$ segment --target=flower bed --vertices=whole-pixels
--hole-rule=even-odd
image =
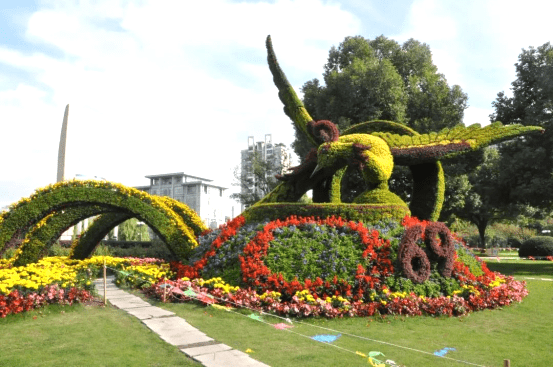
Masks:
[[[0,318],[30,310],[54,303],[63,304],[71,304],[77,302],[85,302],[93,299],[93,291],[92,280],[98,276],[105,261],[107,267],[115,271],[119,275],[118,282],[128,284],[134,287],[148,287],[159,280],[172,275],[169,269],[169,265],[158,259],[119,258],[113,257],[93,257],[83,261],[66,259],[68,257],[48,257],[26,266],[12,267],[8,260],[1,260],[0,265]]]
[[[189,282],[185,287],[219,296],[226,303],[251,306],[286,315],[311,316],[372,315],[376,313],[416,315],[461,315],[472,311],[508,305],[527,296],[526,284],[492,272],[465,247],[463,243],[442,224],[406,218],[401,225],[381,224],[371,227],[334,217],[323,219],[291,217],[287,219],[246,225],[244,219],[238,217],[220,229],[200,237],[195,257],[189,264],[172,263],[171,267],[179,279],[183,278]],[[221,293],[215,286],[206,289],[200,277],[224,281],[241,288],[233,293]],[[165,298],[182,300],[182,294],[168,294],[164,288]],[[412,266],[424,266],[424,272],[415,275]],[[155,294],[155,284],[150,292]]]
[[[332,217],[325,219],[291,217],[285,220],[248,223],[240,216],[215,231],[205,233],[197,239],[199,244],[188,264],[176,263],[168,264],[158,259],[95,257],[81,261],[58,257],[49,257],[25,267],[11,267],[8,261],[0,261],[0,316],[32,309],[48,303],[70,303],[88,300],[91,296],[91,278],[96,277],[104,262],[116,275],[118,284],[140,289],[164,301],[185,301],[196,300],[204,304],[245,307],[287,316],[310,317],[371,316],[377,314],[456,316],[479,310],[501,307],[523,299],[527,294],[525,283],[492,272],[441,224],[406,218],[402,224],[383,223],[368,227],[363,224]],[[413,272],[423,263],[415,258],[427,259],[429,266],[422,275],[412,276],[405,264],[408,258]],[[416,246],[416,257],[408,257]]]

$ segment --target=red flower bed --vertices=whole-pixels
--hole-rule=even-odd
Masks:
[[[3,318],[10,314],[17,314],[25,311],[29,311],[33,309],[42,307],[48,304],[67,304],[71,305],[75,302],[83,302],[92,300],[92,295],[87,291],[73,287],[67,291],[61,288],[57,285],[51,285],[45,288],[39,293],[31,293],[27,295],[23,295],[16,290],[7,295],[0,295],[0,318]]]
[[[223,243],[236,234],[238,229],[245,224],[245,218],[241,215],[221,226],[221,232],[213,242],[209,251],[205,253],[201,259],[196,262],[192,266],[183,264],[179,262],[171,262],[170,265],[172,271],[176,274],[177,278],[181,278],[186,277],[191,279],[199,277],[199,272],[204,268],[208,261],[208,259],[216,254],[216,250],[220,248]]]

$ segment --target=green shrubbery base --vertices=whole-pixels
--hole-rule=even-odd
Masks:
[[[273,221],[278,219],[283,220],[291,216],[306,217],[312,216],[316,218],[327,218],[333,216],[367,224],[375,223],[392,220],[400,222],[406,216],[410,215],[410,211],[405,205],[395,204],[357,204],[341,203],[337,204],[331,203],[306,205],[302,203],[273,203],[271,204],[259,204],[249,208],[243,214],[247,222],[259,222],[267,220]]]

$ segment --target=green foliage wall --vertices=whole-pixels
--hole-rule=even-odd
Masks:
[[[405,205],[380,205],[335,203],[306,205],[302,203],[279,203],[277,204],[258,204],[249,208],[243,215],[247,221],[254,221],[258,222],[268,220],[284,219],[291,216],[302,216],[307,217],[312,216],[321,218],[325,218],[333,216],[354,221],[360,221],[366,224],[376,223],[380,221],[393,219],[399,221],[411,213]]]

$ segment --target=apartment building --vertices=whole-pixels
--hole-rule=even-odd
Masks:
[[[273,170],[267,173],[266,176],[272,176],[286,172],[291,167],[291,154],[288,148],[283,143],[273,144],[271,134],[266,134],[264,141],[255,142],[254,136],[249,136],[247,149],[241,151],[241,175],[247,177],[254,187],[255,185],[256,178],[253,174],[253,166],[252,168],[253,158],[256,156],[266,162],[270,162]],[[245,193],[252,189],[241,186],[241,192]],[[246,208],[242,205],[242,211]],[[244,181],[242,181],[242,185],[244,185]]]

